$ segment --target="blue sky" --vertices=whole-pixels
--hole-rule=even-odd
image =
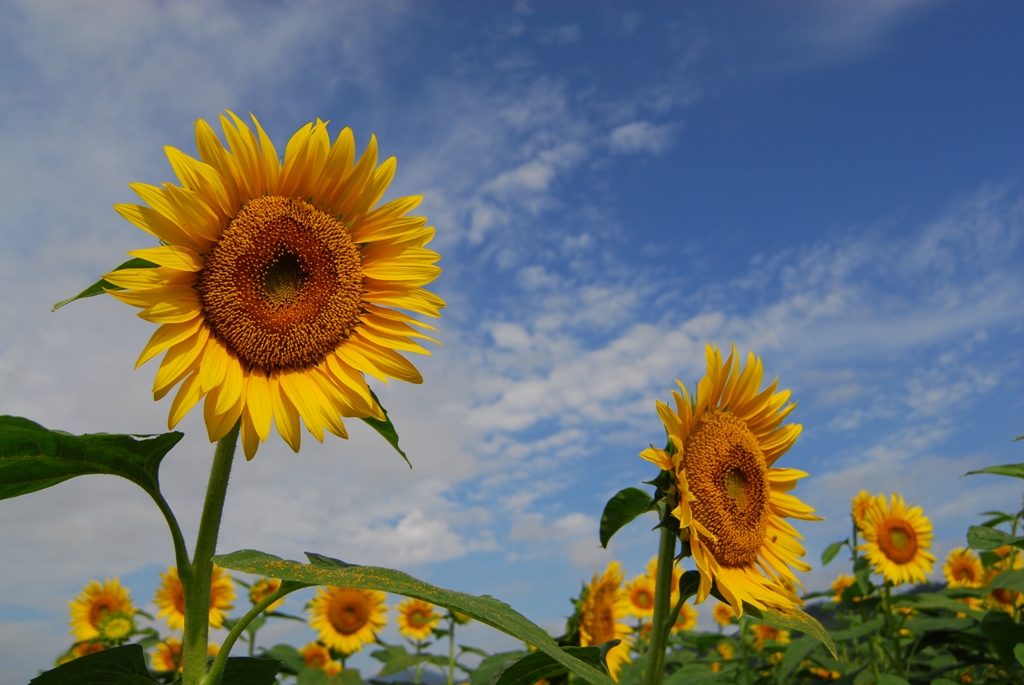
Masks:
[[[609,495],[654,475],[636,453],[664,438],[653,407],[675,384],[700,379],[705,341],[754,351],[794,394],[804,432],[784,461],[811,474],[796,492],[829,520],[801,526],[812,563],[826,544],[846,536],[848,499],[860,488],[901,491],[934,519],[938,556],[957,546],[980,511],[1018,505],[1018,486],[987,476],[959,479],[971,467],[1021,461],[1022,397],[1024,182],[1024,49],[1019,40],[1024,14],[1016,2],[849,1],[829,3],[647,3],[639,13],[632,3],[163,3],[7,3],[0,11],[0,356],[0,410],[70,431],[161,432],[169,407],[148,401],[153,369],[131,369],[151,327],[109,297],[48,310],[147,241],[109,208],[134,199],[126,183],[172,181],[162,145],[194,153],[193,122],[228,109],[256,114],[279,147],[293,131],[316,116],[353,129],[360,146],[373,134],[400,163],[390,195],[423,194],[445,270],[434,289],[450,303],[439,325],[443,347],[419,363],[426,383],[378,388],[415,466],[411,471],[372,433],[354,425],[351,440],[306,441],[296,457],[277,438],[234,471],[220,550],[254,547],[295,559],[308,549],[359,563],[393,565],[445,586],[498,596],[556,632],[580,583],[614,556],[637,575],[657,544],[643,523],[628,527],[605,553],[597,544],[597,520]],[[143,494],[127,483],[96,476],[0,505],[0,684],[21,684],[69,644],[65,604],[89,578],[120,575],[144,604],[171,557],[162,522]],[[187,528],[194,529],[210,452],[198,414],[182,423],[188,437],[164,465],[165,490]],[[467,639],[493,648],[509,642],[476,627]],[[824,588],[840,567],[808,573],[807,586]],[[289,627],[268,638],[304,643],[312,635]]]

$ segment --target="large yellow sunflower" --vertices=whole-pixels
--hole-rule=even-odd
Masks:
[[[920,507],[908,506],[901,495],[892,493],[890,502],[882,495],[872,501],[866,512],[862,531],[866,542],[858,547],[875,567],[877,572],[896,585],[908,582],[925,582],[935,560],[934,556],[925,550],[931,547],[932,525]]]
[[[154,602],[160,610],[157,616],[158,618],[166,616],[169,627],[173,630],[183,629],[185,602],[183,589],[176,566],[171,566],[166,573],[161,573],[162,581],[154,598]],[[221,567],[214,565],[211,578],[209,625],[214,628],[221,628],[227,611],[233,608],[232,602],[236,597],[232,578]]]
[[[321,642],[327,646],[347,654],[362,650],[362,644],[374,643],[377,634],[387,622],[386,594],[380,591],[351,588],[330,587],[319,589],[316,596],[309,605],[311,627],[319,632]]]
[[[433,604],[417,599],[405,599],[396,607],[397,615],[396,622],[400,633],[411,640],[421,641],[430,636],[442,617],[439,613],[435,612]]]
[[[128,253],[158,266],[115,271],[103,277],[121,290],[108,289],[115,298],[142,309],[139,317],[160,325],[140,355],[137,366],[166,351],[152,389],[158,401],[181,383],[168,415],[171,428],[205,396],[204,418],[211,441],[221,438],[241,419],[243,449],[249,460],[269,435],[272,419],[284,440],[297,452],[300,445],[299,417],[319,442],[325,429],[343,438],[348,435],[340,417],[385,417],[365,383],[364,373],[386,382],[389,377],[419,384],[422,376],[398,351],[430,354],[411,338],[431,339],[408,324],[431,328],[392,307],[437,318],[445,302],[422,288],[439,275],[438,254],[424,248],[435,234],[424,218],[406,216],[423,198],[403,196],[374,209],[392,179],[396,166],[394,157],[377,166],[377,144],[374,137],[356,162],[353,133],[346,127],[331,144],[324,121],[304,125],[288,142],[283,162],[254,116],[255,132],[230,111],[221,121],[230,152],[204,120],[196,122],[196,139],[201,162],[171,147],[164,148],[182,186],[130,184],[147,205],[115,205],[121,216],[161,241],[162,245]]]
[[[118,578],[106,579],[102,584],[95,580],[90,581],[73,601],[69,603],[71,619],[69,623],[72,632],[78,641],[92,640],[100,637],[99,628],[101,622],[113,612],[133,616],[136,610],[130,598],[129,590],[121,586]]]
[[[595,573],[592,582],[587,586],[585,599],[582,606],[579,628],[581,646],[599,645],[617,639],[622,641],[605,655],[610,676],[617,681],[623,664],[630,661],[630,648],[633,642],[630,627],[621,621],[629,614],[629,600],[625,592],[621,587],[624,574],[619,563],[612,560],[602,575]]]
[[[805,554],[797,532],[784,518],[819,520],[813,509],[788,493],[807,472],[773,467],[777,459],[789,449],[803,428],[798,424],[780,425],[796,404],[787,404],[789,391],[775,392],[777,381],[759,393],[763,372],[761,360],[751,353],[744,368],[740,367],[735,347],[724,364],[717,346],[706,346],[707,371],[694,396],[679,382],[680,393],[673,392],[675,411],[659,400],[657,407],[674,454],[652,447],[642,452],[641,456],[675,475],[676,486],[674,515],[679,519],[682,539],[688,541],[701,577],[696,603],[706,600],[714,583],[739,616],[744,601],[760,609],[768,606],[790,608],[803,603],[784,583],[799,584],[790,567],[806,572],[811,567],[798,559]]]
[[[949,587],[981,588],[985,582],[985,572],[979,557],[972,550],[960,547],[950,551],[943,566],[943,572]]]
[[[649,618],[653,615],[655,591],[655,584],[651,577],[644,573],[625,583],[625,590],[629,603],[629,613],[638,618]]]

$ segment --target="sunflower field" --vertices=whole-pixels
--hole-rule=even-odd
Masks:
[[[281,156],[254,116],[250,124],[229,112],[221,118],[224,142],[205,121],[196,122],[197,158],[165,148],[178,184],[130,184],[144,204],[117,204],[116,211],[158,245],[128,251],[131,258],[55,310],[75,300],[107,294],[139,310],[138,317],[157,325],[136,366],[162,355],[151,391],[157,401],[169,396],[168,432],[159,435],[71,434],[18,417],[0,416],[0,499],[24,496],[83,474],[109,474],[129,480],[148,494],[169,526],[174,564],[162,572],[153,614],[143,611],[117,578],[91,581],[70,602],[70,646],[33,685],[224,685],[410,683],[490,685],[769,683],[915,684],[1024,683],[1024,541],[1022,511],[987,511],[941,564],[945,583],[933,583],[932,524],[924,511],[898,493],[851,493],[850,536],[825,548],[820,564],[842,566],[830,590],[804,588],[800,574],[810,570],[799,529],[822,519],[794,493],[806,473],[784,464],[803,427],[788,420],[796,405],[776,381],[766,383],[761,358],[706,344],[706,374],[693,385],[681,384],[654,407],[666,433],[664,445],[636,449],[651,470],[651,481],[628,485],[608,501],[594,536],[605,548],[614,535],[648,535],[631,521],[653,511],[659,522],[650,544],[658,550],[645,569],[630,578],[615,560],[584,584],[569,606],[563,633],[554,636],[501,600],[433,586],[398,570],[351,564],[314,552],[302,563],[247,549],[217,555],[218,537],[236,448],[252,461],[274,428],[295,453],[301,449],[302,425],[317,440],[349,437],[344,419],[360,419],[381,435],[404,458],[397,429],[366,379],[423,382],[420,374],[402,353],[427,354],[433,327],[420,318],[438,319],[446,302],[425,288],[441,273],[426,217],[409,216],[423,198],[403,197],[379,204],[395,173],[394,157],[379,164],[375,138],[360,154],[348,128],[331,140],[325,121],[311,122],[294,133]],[[160,463],[184,436],[174,426],[200,405],[209,442],[216,444],[198,528],[191,544],[160,488]],[[473,620],[521,641],[523,648],[494,654],[463,643],[456,635]],[[319,637],[306,645],[268,644],[260,630],[277,621],[305,622]],[[1010,464],[968,473],[1024,479],[1024,464]],[[347,659],[365,649],[381,666],[373,673],[350,668]],[[302,607],[288,604],[288,594],[313,587],[316,595]],[[404,642],[385,643],[379,633],[393,619]],[[712,607],[714,630],[699,625],[698,604]],[[228,631],[221,645],[210,642],[210,628]]]

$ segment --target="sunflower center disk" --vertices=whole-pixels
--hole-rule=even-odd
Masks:
[[[728,412],[713,410],[702,418],[685,443],[683,462],[691,492],[697,499],[692,504],[694,517],[717,537],[717,541],[703,540],[720,565],[734,567],[754,563],[765,538],[768,521],[770,492],[765,461],[757,439],[743,421]]]
[[[902,521],[892,521],[885,524],[878,538],[879,547],[890,560],[900,564],[906,563],[914,559],[918,548],[916,535],[913,529]]]
[[[361,253],[344,226],[333,217],[303,201],[274,196],[251,199],[234,218],[207,259],[197,285],[205,318],[212,329],[243,362],[269,372],[277,368],[300,367],[319,361],[352,333],[359,317],[362,289]]]
[[[353,592],[350,597],[342,596],[337,598],[328,608],[327,617],[332,626],[341,634],[348,635],[356,633],[367,621],[369,617],[369,608],[366,601],[360,594]]]

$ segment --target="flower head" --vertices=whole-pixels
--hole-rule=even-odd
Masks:
[[[260,578],[250,586],[249,598],[254,606],[279,589],[282,581],[278,579]],[[266,609],[267,612],[272,612],[279,608],[284,602],[284,596],[271,604]]]
[[[362,645],[374,642],[377,634],[387,622],[386,594],[380,591],[351,588],[329,587],[319,589],[316,596],[309,605],[310,615],[310,626],[318,631],[322,644],[346,654],[351,654],[362,649]]]
[[[754,636],[754,645],[757,650],[761,651],[769,640],[779,645],[788,645],[791,641],[789,631],[765,624],[757,623],[753,623],[752,629]]]
[[[867,509],[877,497],[868,491],[863,489],[852,498],[851,505],[851,513],[855,524],[859,530],[863,530],[865,516]]]
[[[424,248],[435,234],[423,218],[406,216],[422,198],[402,197],[375,208],[394,175],[394,157],[377,166],[377,143],[374,137],[357,162],[352,130],[345,128],[331,144],[324,121],[304,125],[288,142],[283,162],[254,116],[255,132],[232,112],[220,120],[231,150],[225,148],[205,120],[196,122],[196,139],[201,161],[170,147],[164,149],[182,186],[130,184],[146,205],[118,205],[114,208],[130,222],[161,241],[162,245],[128,253],[155,266],[118,270],[104,276],[114,297],[141,310],[139,317],[160,325],[140,355],[138,366],[166,351],[152,389],[158,401],[180,383],[168,415],[171,428],[205,396],[204,417],[211,442],[225,436],[240,419],[243,449],[249,460],[269,435],[272,422],[293,451],[300,448],[300,418],[317,440],[323,441],[324,429],[346,439],[342,417],[386,418],[363,377],[422,382],[419,372],[398,352],[429,353],[412,339],[431,339],[409,325],[430,328],[397,309],[437,318],[445,302],[422,287],[437,278],[439,254]]]
[[[131,615],[120,612],[116,612],[108,615],[100,621],[98,628],[99,637],[102,642],[109,645],[119,645],[125,642],[135,633],[136,625],[134,620]]]
[[[949,587],[955,587],[978,588],[983,586],[985,581],[984,569],[979,558],[973,551],[961,547],[950,551],[943,566],[943,573]]]
[[[154,602],[160,610],[157,615],[158,618],[165,617],[171,630],[183,629],[185,604],[183,589],[176,566],[171,566],[166,573],[161,573],[162,581],[154,598]],[[209,625],[214,628],[220,628],[227,611],[233,608],[232,602],[236,597],[233,580],[221,567],[215,565],[212,570],[209,617]]]
[[[136,610],[130,598],[129,590],[121,586],[117,577],[100,583],[94,580],[90,581],[73,601],[69,603],[71,619],[70,621],[71,631],[80,642],[100,638],[99,627],[101,622],[112,613],[119,613],[129,616],[133,616]]]
[[[402,601],[396,608],[398,615],[396,619],[399,632],[410,640],[421,641],[429,637],[439,622],[442,616],[436,612],[433,604],[421,600],[409,598]]]
[[[811,570],[799,557],[805,555],[796,531],[784,518],[820,520],[808,506],[789,493],[806,473],[795,469],[773,468],[773,464],[790,448],[803,428],[798,424],[781,425],[796,404],[787,404],[789,391],[775,393],[777,382],[759,392],[763,371],[760,359],[751,353],[742,369],[735,348],[723,363],[718,347],[706,346],[707,373],[693,395],[680,382],[679,393],[673,391],[675,410],[660,401],[656,406],[669,437],[669,451],[651,447],[640,455],[675,476],[674,514],[679,520],[682,539],[688,542],[701,576],[696,602],[705,601],[714,582],[737,614],[742,615],[744,601],[758,608],[769,607],[790,608],[803,603],[782,581],[798,585],[792,569]]]
[[[857,582],[854,576],[843,574],[839,574],[837,578],[832,582],[831,587],[835,592],[835,594],[832,598],[833,602],[838,602],[842,601],[842,597],[844,592],[847,588],[851,587]]]
[[[338,674],[342,669],[342,665],[338,661],[333,659],[328,648],[317,642],[311,642],[299,651],[305,661],[305,665],[310,668],[317,668],[326,671],[328,676]]]
[[[625,592],[629,602],[629,613],[638,618],[648,618],[653,616],[654,606],[655,584],[651,577],[644,573],[625,583]]]
[[[96,652],[103,651],[105,648],[101,641],[84,641],[76,644],[67,652],[58,658],[55,665],[61,665],[84,655]]]
[[[613,559],[600,577],[596,572],[592,581],[587,587],[580,611],[579,633],[581,646],[599,645],[617,639],[622,641],[617,646],[608,651],[605,658],[611,677],[617,681],[623,664],[631,660],[629,654],[633,639],[630,635],[631,630],[627,624],[621,622],[629,613],[629,600],[621,586],[624,574],[619,563]]]
[[[877,572],[895,585],[910,582],[925,582],[936,558],[926,550],[931,546],[932,524],[919,507],[908,506],[901,495],[893,493],[890,502],[880,496],[870,504],[865,515],[863,534],[866,542],[858,547],[875,567]]]
[[[729,604],[717,602],[713,610],[713,619],[722,627],[727,627],[735,620],[736,615],[732,608]]]
[[[731,644],[726,642],[721,642],[716,646],[716,650],[723,660],[729,661],[733,658],[735,650]]]

